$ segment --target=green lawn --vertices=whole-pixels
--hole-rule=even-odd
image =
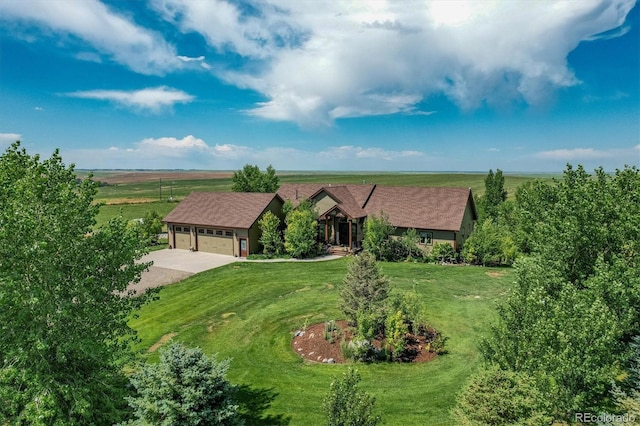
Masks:
[[[147,211],[156,210],[162,218],[169,213],[178,203],[160,202],[151,202],[149,203],[117,204],[105,205],[101,206],[98,214],[96,217],[96,226],[98,227],[105,224],[109,220],[119,215],[121,215],[127,221],[143,217]]]
[[[248,424],[322,425],[321,403],[329,388],[330,380],[345,371],[346,365],[306,364],[291,348],[292,333],[308,318],[310,323],[342,318],[338,309],[338,286],[346,272],[347,258],[335,261],[312,263],[238,263],[193,276],[181,283],[166,287],[160,293],[160,299],[143,308],[138,319],[130,320],[142,340],[139,349],[146,349],[170,333],[176,333],[174,340],[201,347],[208,353],[232,359],[229,377],[232,382],[241,386],[240,398],[245,402],[251,402],[263,420],[252,419]],[[383,417],[384,424],[395,425],[429,424],[434,426],[451,424],[448,413],[456,394],[469,376],[479,366],[478,338],[486,334],[490,323],[495,317],[494,303],[509,290],[512,279],[511,270],[401,263],[397,264],[383,263],[382,270],[391,280],[395,292],[416,291],[425,304],[431,323],[448,337],[449,353],[425,364],[395,364],[359,365],[363,387],[377,397],[377,410]],[[157,359],[157,353],[152,353],[151,360]]]

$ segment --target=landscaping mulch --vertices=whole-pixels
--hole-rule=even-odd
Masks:
[[[336,333],[337,337],[331,342],[324,338],[325,322],[309,325],[306,330],[298,330],[291,343],[292,349],[299,355],[306,360],[311,362],[326,363],[346,363],[341,350],[342,332]],[[409,334],[407,337],[407,347],[404,353],[398,360],[398,362],[417,362],[415,363],[427,362],[435,358],[437,354],[429,350],[429,346],[425,336]],[[352,339],[352,334],[351,329],[346,321],[335,321],[340,330],[344,330],[347,339]],[[374,340],[373,345],[380,348],[383,343],[378,340]]]

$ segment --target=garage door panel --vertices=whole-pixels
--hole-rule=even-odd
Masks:
[[[186,250],[190,249],[191,245],[190,238],[190,234],[188,233],[176,232],[175,235],[175,248],[180,249],[186,249]]]
[[[221,254],[229,255],[233,255],[233,242],[232,238],[223,236],[209,235],[198,233],[198,250],[200,251]]]

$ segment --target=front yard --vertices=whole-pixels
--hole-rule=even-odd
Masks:
[[[157,348],[171,340],[202,348],[208,354],[218,354],[218,358],[233,358],[228,376],[234,384],[241,385],[240,399],[246,406],[251,403],[261,420],[254,416],[248,424],[321,424],[323,420],[322,401],[333,378],[345,371],[348,365],[307,363],[291,349],[293,332],[308,323],[343,319],[338,307],[338,287],[345,275],[348,258],[334,261],[314,263],[236,263],[193,276],[181,283],[162,289],[159,299],[143,309],[139,318],[130,321],[143,340],[138,349]],[[382,363],[373,365],[356,364],[362,375],[362,387],[377,397],[376,410],[382,415],[384,424],[394,425],[419,424],[444,425],[451,424],[448,412],[455,400],[455,395],[479,364],[478,339],[486,334],[495,315],[494,305],[510,288],[513,273],[507,269],[496,270],[474,267],[403,263],[381,263],[382,272],[391,279],[392,292],[416,292],[425,305],[430,323],[446,336],[448,353],[430,362],[419,364]],[[155,351],[149,354],[152,361],[158,357]],[[258,399],[263,404],[255,408]]]

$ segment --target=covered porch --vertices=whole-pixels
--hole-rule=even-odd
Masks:
[[[318,218],[318,236],[320,241],[325,245],[325,249],[339,255],[338,251],[342,251],[346,254],[362,247],[363,233],[363,226],[364,218],[352,218],[336,206],[330,211],[323,214]]]

